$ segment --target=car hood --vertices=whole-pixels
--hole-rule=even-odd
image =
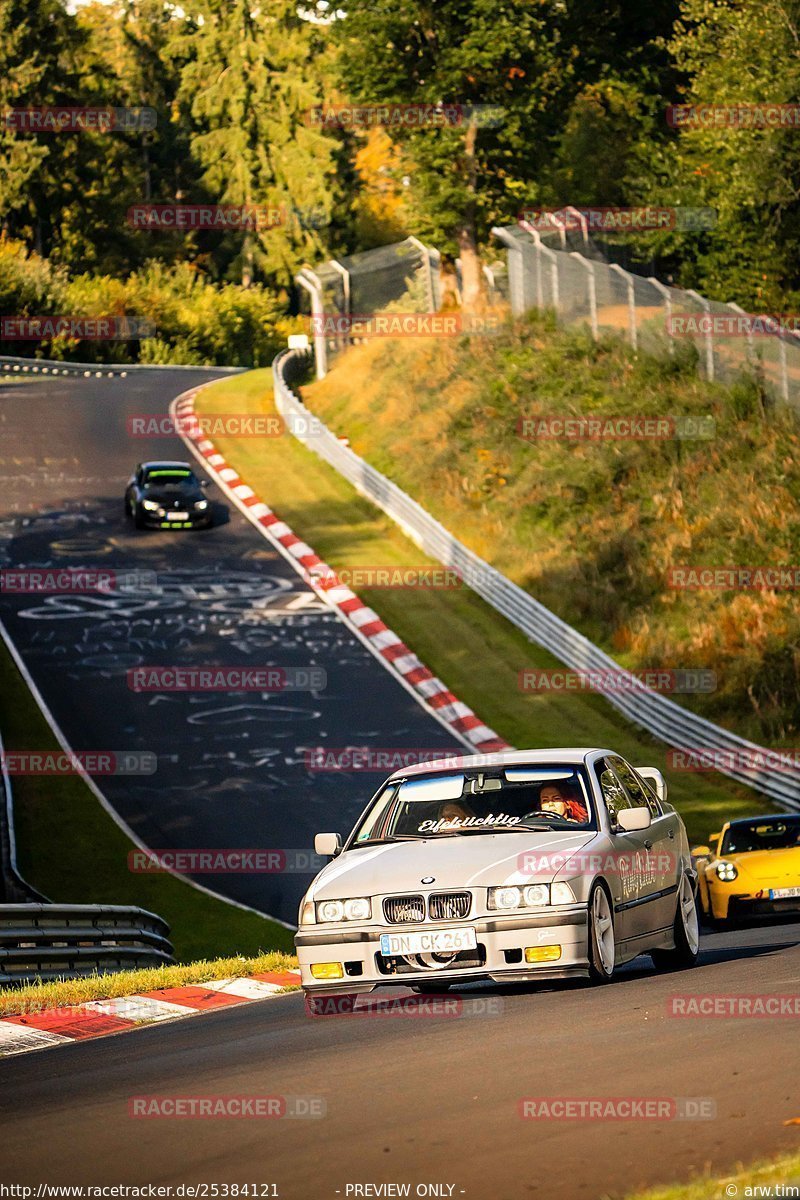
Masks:
[[[410,842],[395,843],[349,850],[324,867],[311,886],[308,896],[316,900],[379,895],[418,890],[424,877],[433,877],[433,883],[424,885],[433,889],[469,888],[551,881],[558,874],[565,876],[564,868],[571,855],[599,837],[597,831],[584,831],[551,833],[509,833],[442,837]],[[527,854],[534,869],[528,871],[524,858]]]
[[[741,873],[745,873],[751,878],[760,883],[790,882],[800,886],[800,847],[793,848],[745,852],[722,857],[729,861],[734,862]]]
[[[184,508],[204,497],[201,489],[188,489],[178,492],[172,490],[149,488],[142,493],[144,499],[152,500],[167,508]]]

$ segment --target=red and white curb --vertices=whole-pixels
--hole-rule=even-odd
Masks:
[[[395,675],[428,711],[471,751],[491,753],[512,748],[482,721],[469,706],[460,701],[380,618],[378,614],[345,585],[329,586],[336,573],[277,516],[239,475],[195,421],[194,401],[198,393],[210,384],[204,384],[183,393],[172,402],[170,409],[177,431],[187,445],[213,476],[222,490],[242,512],[286,557],[313,590],[339,612],[345,622],[391,673]],[[318,582],[325,579],[324,589]]]
[[[197,1015],[202,1012],[250,1002],[281,993],[287,987],[300,985],[300,972],[291,970],[218,980],[199,984],[166,988],[125,997],[92,1001],[77,1005],[15,1015],[0,1019],[0,1058],[77,1041],[125,1032],[158,1022]]]

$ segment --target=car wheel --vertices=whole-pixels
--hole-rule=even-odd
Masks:
[[[589,968],[590,979],[596,983],[606,983],[611,981],[614,975],[616,950],[613,916],[608,892],[601,883],[595,883],[588,904]]]
[[[144,530],[146,527],[145,521],[140,508],[136,506],[133,511],[134,522],[136,530]]]
[[[674,924],[674,948],[669,950],[662,949],[651,951],[651,957],[657,970],[668,971],[686,969],[694,966],[697,962],[699,950],[699,924],[696,897],[688,874],[683,874],[678,891],[678,899]]]

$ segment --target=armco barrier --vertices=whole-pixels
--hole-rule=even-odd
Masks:
[[[344,444],[306,408],[292,390],[289,382],[302,368],[309,351],[294,350],[281,352],[273,362],[275,404],[296,437],[326,461],[361,493],[394,520],[419,547],[437,561],[458,571],[468,586],[540,646],[573,670],[626,674],[620,666],[594,644],[460,542],[416,502]],[[769,751],[681,707],[664,695],[636,686],[629,691],[606,692],[606,699],[634,723],[670,746],[739,754],[752,760],[768,757]],[[718,767],[730,777],[753,788],[786,807],[800,811],[800,769],[790,766],[777,771],[731,762]]]
[[[157,966],[174,963],[173,949],[168,939],[169,927],[160,917],[143,909],[126,906],[104,905],[9,904],[0,906],[0,984],[23,983],[63,976],[83,976],[95,973]]]
[[[47,898],[26,882],[19,872],[16,859],[16,843],[14,827],[13,799],[10,776],[5,763],[3,741],[0,735],[0,904],[15,902],[47,902]]]
[[[124,377],[131,371],[173,370],[184,371],[199,371],[212,370],[227,374],[240,373],[248,369],[243,367],[188,365],[166,363],[162,364],[113,364],[74,362],[28,358],[16,356],[0,355],[0,373],[14,374],[54,376],[111,377]]]

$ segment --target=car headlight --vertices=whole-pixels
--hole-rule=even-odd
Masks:
[[[541,884],[531,885],[521,888],[514,886],[493,887],[488,889],[488,909],[496,911],[507,911],[520,908],[533,908],[554,905],[575,903],[575,896],[569,884],[558,882],[551,884]]]
[[[159,503],[155,501],[148,499],[143,499],[142,504],[143,508],[148,511],[158,511],[160,507]]]
[[[321,923],[332,923],[344,921],[359,921],[371,919],[371,902],[369,898],[353,898],[344,900],[330,900],[318,902],[316,906],[316,920]]]
[[[195,502],[194,505],[195,510],[202,511],[208,508],[208,502],[206,499],[202,499]]]
[[[716,871],[719,879],[724,882],[732,882],[738,877],[738,869],[734,863],[726,860],[718,862],[716,867]]]

